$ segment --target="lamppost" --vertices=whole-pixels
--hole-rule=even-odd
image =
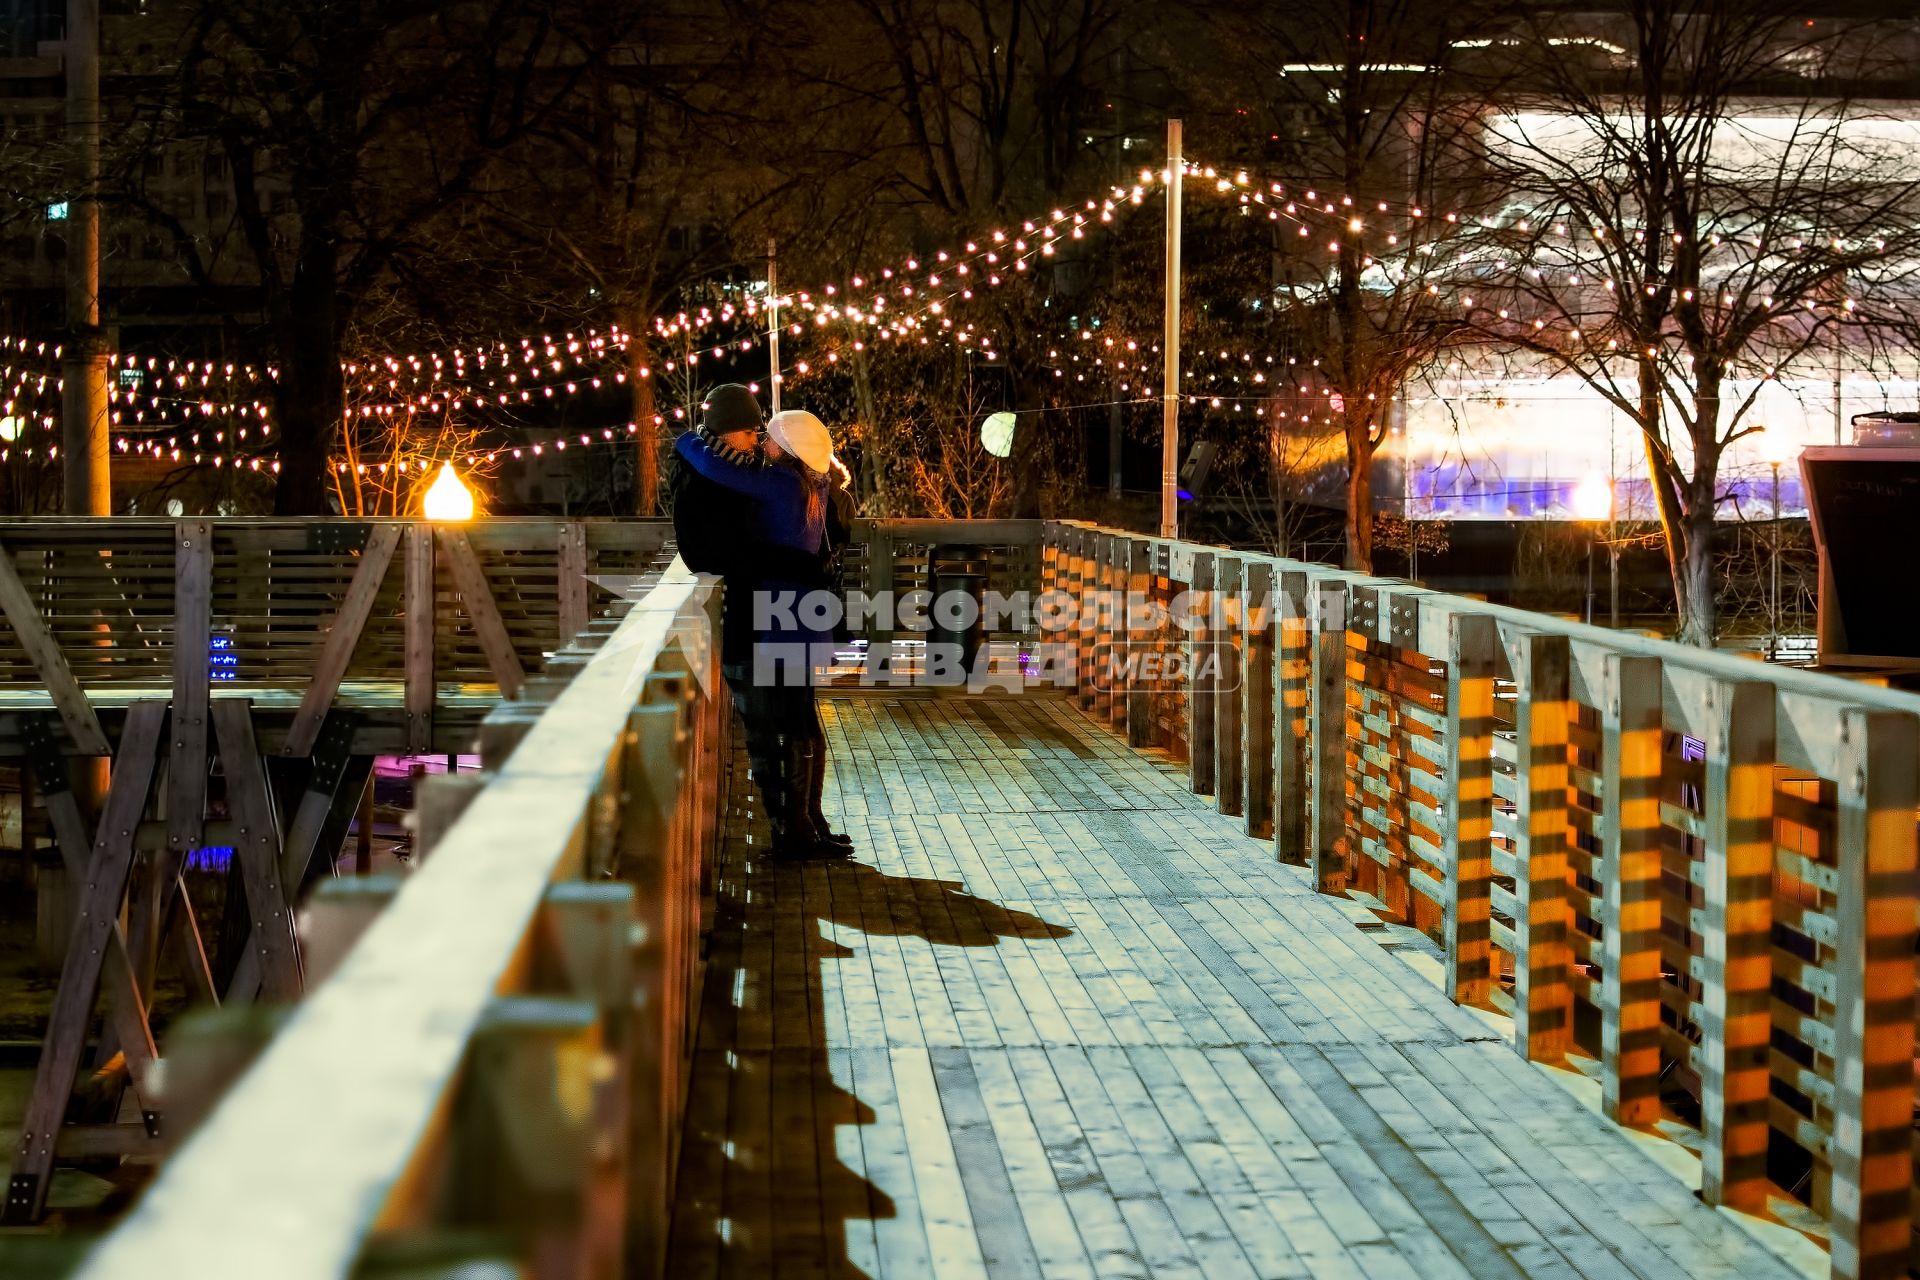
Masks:
[[[1794,444],[1781,433],[1775,433],[1761,426],[1759,441],[1761,450],[1771,475],[1769,550],[1769,626],[1765,656],[1770,660],[1777,659],[1782,636],[1781,591],[1782,531],[1782,508],[1781,467],[1798,456]]]
[[[1594,548],[1600,539],[1599,521],[1606,520],[1611,525],[1614,501],[1613,484],[1605,477],[1592,473],[1583,478],[1574,489],[1571,503],[1576,519],[1593,525],[1587,549],[1587,580],[1585,620],[1590,626],[1593,622],[1595,593],[1594,586]],[[1608,538],[1611,598],[1612,604],[1612,625],[1618,626],[1617,557],[1612,539]]]

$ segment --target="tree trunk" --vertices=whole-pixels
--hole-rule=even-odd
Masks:
[[[629,329],[627,357],[635,456],[635,515],[648,519],[658,513],[660,436],[653,382],[650,369],[652,352],[646,333],[646,317],[637,317]]]
[[[1716,583],[1713,574],[1714,530],[1714,505],[1710,498],[1687,513],[1682,553],[1676,566],[1676,602],[1679,608],[1680,628],[1676,639],[1682,643],[1704,648],[1714,647],[1717,625]]]
[[[325,232],[308,233],[275,326],[279,359],[276,405],[280,435],[278,454],[280,468],[275,491],[275,515],[286,516],[327,515],[329,455],[342,424],[344,393],[336,303],[338,252]]]
[[[1347,427],[1346,542],[1345,568],[1370,575],[1373,571],[1373,526],[1371,470],[1371,449],[1366,425],[1349,422]]]

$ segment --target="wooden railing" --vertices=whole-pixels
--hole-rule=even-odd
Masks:
[[[86,1260],[80,1274],[334,1277],[391,1264],[445,1272],[466,1261],[503,1261],[517,1274],[605,1276],[656,1272],[664,1237],[694,1010],[726,732],[703,591],[687,576],[670,574],[616,621],[595,622],[484,723],[479,742],[487,772],[424,789],[416,815],[421,865],[406,878],[328,881],[306,906],[300,930],[307,997],[288,1011],[232,1007],[198,1015],[170,1038],[163,1085],[171,1158],[131,1214]]]
[[[591,577],[643,574],[672,535],[666,521],[495,520],[443,527],[417,521],[194,519],[162,521],[117,518],[0,520],[0,698],[17,708],[44,690],[73,749],[83,754],[107,754],[97,713],[126,699],[209,687],[261,693],[288,691],[284,715],[264,727],[274,752],[306,756],[335,700],[350,702],[370,720],[368,747],[396,751],[456,750],[496,695],[512,697],[548,654],[585,626],[597,596]],[[435,710],[452,698],[472,712],[449,720],[436,739]],[[264,696],[255,699],[263,712],[276,701]]]
[[[1916,805],[1920,800],[1920,698],[1317,566],[1072,524],[1050,524],[1043,549],[1042,586],[1078,597],[1104,590],[1166,600],[1191,591],[1195,624],[1133,630],[1086,609],[1074,634],[1077,697],[1140,745],[1166,747],[1187,759],[1193,788],[1274,841],[1280,859],[1305,865],[1321,892],[1352,895],[1437,942],[1453,999],[1505,1011],[1516,1050],[1539,1061],[1588,1056],[1610,1117],[1632,1126],[1696,1114],[1705,1200],[1762,1212],[1774,1176],[1829,1219],[1833,1276],[1905,1276],[1914,1250]],[[1130,651],[1221,657],[1173,680],[1110,678],[1113,656]]]

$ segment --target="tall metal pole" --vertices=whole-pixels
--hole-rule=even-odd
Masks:
[[[100,326],[100,206],[96,198],[101,166],[101,120],[99,54],[99,0],[67,0],[64,54],[66,84],[65,112],[70,159],[66,229],[66,339],[64,347],[61,446],[64,513],[75,515],[110,515],[108,392],[108,341]]]
[[[769,379],[771,413],[781,412],[781,389],[780,324],[778,304],[776,250],[775,240],[770,236],[768,243],[767,283],[770,321],[769,342],[770,375]]]
[[[1768,658],[1777,657],[1782,633],[1780,606],[1781,514],[1780,461],[1770,461],[1772,476],[1772,518],[1770,534],[1771,550]]]
[[[1179,329],[1180,325],[1181,222],[1183,173],[1182,122],[1176,118],[1167,121],[1167,202],[1166,209],[1164,373],[1162,435],[1160,537],[1178,537],[1177,479],[1178,475],[1178,410],[1180,387]]]
[[[1843,445],[1843,427],[1844,423],[1842,394],[1844,349],[1838,324],[1833,328],[1832,381],[1834,432],[1834,445]]]

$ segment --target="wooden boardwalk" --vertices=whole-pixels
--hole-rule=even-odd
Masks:
[[[1313,894],[1306,877],[1187,791],[1183,772],[1126,745],[1059,698],[944,699],[866,694],[828,700],[834,767],[829,809],[859,843],[858,864],[799,868],[762,863],[757,826],[739,813],[725,860],[684,1139],[669,1276],[1096,1276],[1494,1278],[1503,1276],[1780,1278],[1799,1275],[1539,1068],[1515,1055],[1492,1020],[1455,1007],[1341,903]]]

